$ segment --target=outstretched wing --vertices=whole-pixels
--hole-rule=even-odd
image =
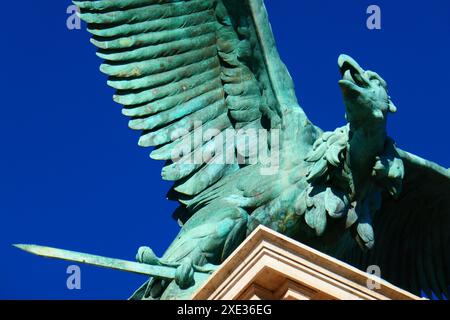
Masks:
[[[449,299],[450,274],[450,171],[435,164],[398,149],[405,166],[405,177],[403,183],[403,190],[399,199],[395,200],[388,196],[383,199],[383,205],[381,211],[375,216],[374,229],[376,237],[375,246],[373,250],[363,253],[357,247],[353,250],[348,258],[349,262],[364,270],[371,265],[376,265],[380,267],[383,278],[405,289],[418,294],[425,292],[430,298],[434,292],[440,299],[445,295]]]
[[[261,128],[269,129],[280,126],[283,113],[288,109],[297,106],[292,80],[278,55],[264,5],[262,0],[99,0],[95,1],[74,1],[80,9],[80,18],[87,22],[89,32],[93,34],[92,43],[99,48],[97,55],[105,60],[100,69],[109,76],[108,84],[118,90],[113,99],[124,106],[123,114],[130,117],[129,128],[143,131],[138,145],[145,147],[156,147],[151,154],[152,159],[168,161],[162,172],[162,179],[176,182],[171,194],[172,198],[178,199],[195,196],[224,177],[238,171],[245,163],[222,161],[228,155],[235,156],[237,147],[234,143],[225,145],[224,141],[230,142],[230,136],[225,135],[238,129]]]

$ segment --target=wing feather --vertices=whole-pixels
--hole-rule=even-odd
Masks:
[[[124,106],[122,113],[130,118],[129,128],[143,132],[139,142],[141,147],[154,147],[151,158],[168,161],[162,171],[162,179],[176,182],[173,190],[180,196],[194,197],[223,178],[239,170],[247,163],[223,162],[224,156],[235,156],[238,146],[224,144],[228,129],[238,130],[248,128],[269,129],[281,122],[277,120],[290,103],[297,107],[292,81],[278,55],[262,0],[96,0],[92,1],[73,1],[80,9],[80,18],[88,23],[88,30],[93,36],[91,41],[98,49],[97,55],[104,60],[99,70],[109,77],[108,84],[116,90],[113,100]],[[264,127],[264,123],[270,123],[269,127]]]
[[[394,199],[388,195],[384,195],[382,210],[375,215],[374,224],[376,239],[374,249],[368,252],[363,252],[354,246],[346,254],[345,260],[364,270],[370,265],[376,265],[380,266],[383,278],[405,289],[418,294],[425,293],[428,297],[449,298],[450,276],[449,249],[450,239],[450,175],[448,170],[438,165],[398,149],[398,151],[405,165],[405,177],[403,183],[403,191],[398,199]]]

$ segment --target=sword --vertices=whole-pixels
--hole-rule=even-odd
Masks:
[[[122,271],[154,277],[159,279],[172,280],[175,278],[176,268],[168,266],[151,265],[130,261],[118,259],[83,253],[36,245],[24,244],[14,244],[13,246],[20,249],[38,256],[75,262],[106,268]],[[194,278],[195,282],[204,280],[211,274],[202,272],[194,272]]]

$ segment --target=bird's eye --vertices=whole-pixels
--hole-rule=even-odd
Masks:
[[[371,81],[375,81],[380,82],[380,80],[378,76],[372,73],[370,74],[369,75],[369,80]]]
[[[387,87],[387,85],[385,81],[376,73],[372,72],[368,72],[368,77],[370,82],[371,81],[373,83],[386,89]]]

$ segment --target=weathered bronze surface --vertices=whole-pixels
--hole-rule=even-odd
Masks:
[[[348,125],[331,132],[324,132],[310,122],[297,102],[291,77],[279,57],[263,0],[99,0],[75,2],[93,35],[92,43],[98,47],[98,56],[105,60],[100,70],[109,76],[108,84],[117,90],[114,100],[124,106],[123,114],[130,117],[129,128],[144,131],[138,145],[155,148],[150,155],[153,159],[167,161],[161,178],[175,182],[167,197],[181,203],[174,216],[182,226],[180,233],[160,259],[148,248],[140,248],[137,258],[140,263],[177,268],[172,280],[155,275],[133,295],[132,299],[174,299],[188,297],[199,284],[193,273],[201,267],[213,271],[260,223],[364,270],[370,265],[380,265],[383,278],[417,294],[422,290],[448,296],[447,289],[450,284],[450,257],[448,250],[450,235],[450,171],[399,149],[386,132],[387,118],[397,110],[389,96],[386,82],[377,73],[365,70],[349,56],[340,55],[338,63],[342,78],[339,84],[342,90]]]

